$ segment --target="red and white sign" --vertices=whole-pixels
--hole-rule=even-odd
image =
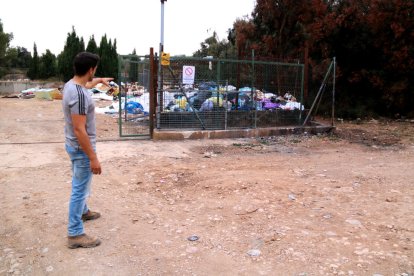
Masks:
[[[182,83],[185,84],[194,84],[195,74],[195,66],[185,66],[184,64],[183,68],[182,79]]]

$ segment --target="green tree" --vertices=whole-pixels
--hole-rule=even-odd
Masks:
[[[10,47],[6,50],[6,54],[4,58],[3,66],[9,68],[29,68],[32,56],[31,58],[31,53],[27,51],[27,49],[23,47]]]
[[[96,75],[102,77],[112,77],[116,79],[118,76],[118,56],[116,48],[116,38],[112,46],[112,41],[110,38],[108,42],[106,34],[102,37],[99,48],[100,64],[97,71]]]
[[[129,81],[133,82],[137,82],[138,80],[138,66],[137,61],[138,63],[138,57],[136,54],[136,49],[134,48],[131,55],[129,67]]]
[[[40,59],[39,78],[42,79],[47,79],[56,76],[57,72],[57,60],[55,55],[50,52],[51,51],[47,49],[45,54],[42,55]]]
[[[18,52],[17,48],[13,47],[9,47],[6,51],[6,56],[5,54],[3,66],[9,68],[15,68],[17,67],[18,59]]]
[[[79,38],[76,34],[75,28],[72,26],[72,32],[68,34],[64,49],[58,56],[58,70],[61,77],[65,82],[72,78],[73,74],[73,60],[78,53],[85,51],[85,46],[83,38]]]
[[[209,37],[204,40],[204,42],[200,43],[200,49],[193,53],[194,58],[195,57],[203,57],[212,56],[215,58],[227,58],[233,56],[234,56],[235,49],[234,45],[230,41],[225,39],[221,40],[218,37],[217,33],[214,31],[212,36]],[[230,34],[229,32],[229,36],[230,38]]]
[[[31,61],[30,67],[28,73],[27,73],[29,78],[33,80],[39,78],[40,63],[37,51],[37,47],[35,42],[34,44],[33,51],[33,57]]]
[[[32,57],[31,54],[26,48],[17,46],[17,50],[18,54],[17,56],[17,60],[16,67],[21,68],[29,68],[30,66],[31,61]]]
[[[94,36],[93,34],[90,38],[86,48],[86,51],[89,52],[96,54],[99,54],[99,50],[97,46],[96,42],[94,38]]]
[[[99,47],[99,51],[100,61],[96,74],[98,76],[107,76],[107,70],[110,66],[110,50],[109,45],[106,34],[101,38],[101,39]]]
[[[108,77],[109,76],[115,78],[116,82],[118,78],[118,65],[119,59],[118,61],[117,45],[117,41],[118,40],[114,39],[114,42],[111,48],[111,65],[109,73]]]
[[[2,67],[6,67],[5,60],[6,53],[10,43],[13,38],[13,34],[11,33],[5,33],[3,30],[3,25],[0,18],[0,77],[2,77],[6,72],[5,68]]]

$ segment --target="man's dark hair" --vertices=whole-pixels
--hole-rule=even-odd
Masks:
[[[84,76],[88,71],[88,70],[97,66],[100,59],[98,55],[88,52],[80,52],[82,53],[78,53],[74,59],[73,66],[74,70],[74,74],[77,76]]]

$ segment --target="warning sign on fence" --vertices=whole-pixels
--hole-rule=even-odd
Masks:
[[[184,64],[183,68],[182,79],[182,83],[185,84],[194,84],[195,74],[195,66],[185,66]]]
[[[169,66],[170,64],[170,55],[171,54],[167,53],[162,52],[161,59],[161,65],[165,66]]]

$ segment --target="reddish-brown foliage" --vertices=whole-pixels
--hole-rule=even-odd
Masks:
[[[350,105],[363,107],[379,113],[408,113],[413,110],[414,98],[414,1],[410,0],[300,0],[296,1],[286,0],[258,0],[250,20],[239,20],[234,25],[239,55],[246,55],[252,49],[256,49],[258,55],[280,59],[292,59],[303,58],[304,46],[308,44],[313,75],[319,77],[323,74],[322,63],[336,55],[338,63],[338,89],[343,100]]]

